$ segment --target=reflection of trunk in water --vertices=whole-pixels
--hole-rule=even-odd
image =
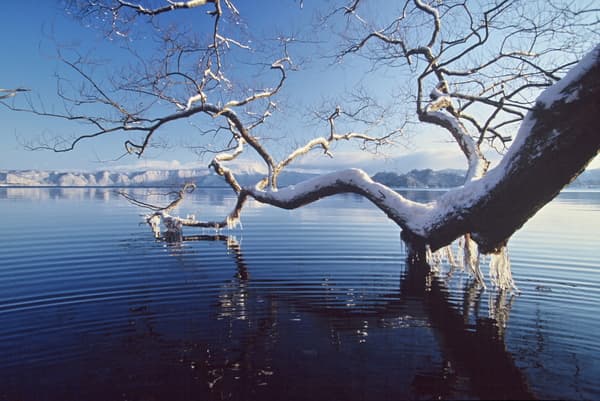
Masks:
[[[487,399],[529,399],[533,398],[522,373],[516,365],[513,357],[507,350],[504,341],[504,331],[512,303],[505,300],[506,293],[500,292],[495,302],[490,299],[490,318],[482,318],[476,315],[481,294],[474,286],[467,287],[464,292],[463,312],[462,314],[450,303],[448,290],[442,282],[431,274],[428,265],[416,263],[408,266],[406,278],[401,282],[401,293],[403,298],[407,296],[422,298],[430,321],[447,359],[453,361],[455,366],[464,371],[470,379],[471,384],[479,397]],[[474,305],[475,323],[470,324],[468,314],[472,304]]]
[[[450,303],[448,289],[441,278],[432,273],[427,263],[407,263],[406,274],[401,276],[399,294],[387,294],[384,298],[391,300],[382,305],[376,301],[372,310],[357,313],[353,308],[326,308],[318,304],[314,305],[315,299],[297,298],[275,292],[275,299],[285,298],[286,302],[301,306],[304,312],[329,320],[334,331],[364,330],[364,319],[376,319],[380,327],[387,327],[384,322],[398,317],[398,313],[409,308],[418,323],[422,314],[429,322],[440,344],[446,363],[442,373],[418,374],[412,381],[417,393],[426,393],[433,387],[451,386],[452,376],[456,373],[463,377],[468,377],[470,385],[477,395],[482,398],[533,399],[522,373],[515,364],[513,357],[507,350],[504,341],[504,333],[513,299],[506,300],[506,292],[499,292],[489,303],[489,317],[479,317],[482,289],[473,281],[463,290],[462,312]],[[220,318],[253,320],[247,305],[250,296],[248,292],[249,274],[239,243],[232,237],[225,235],[198,235],[183,237],[184,241],[222,241],[234,256],[237,268],[236,277],[226,283],[220,296]],[[261,324],[262,328],[246,336],[242,344],[241,357],[236,364],[236,369],[241,369],[248,378],[254,374],[246,370],[257,362],[245,360],[255,347],[267,351],[271,346],[259,343],[275,341],[278,334],[264,332],[276,330],[277,310],[272,310],[267,314],[272,324]],[[276,302],[266,302],[264,306],[277,309]],[[233,331],[227,334],[232,340],[235,335]],[[270,367],[266,366],[262,371],[269,371]],[[271,360],[270,356],[265,356],[265,361]]]

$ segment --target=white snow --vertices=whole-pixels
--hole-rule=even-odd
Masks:
[[[414,202],[405,198],[393,190],[372,180],[367,173],[359,169],[348,169],[313,178],[292,186],[282,188],[277,191],[262,190],[256,187],[246,189],[259,201],[283,206],[290,205],[309,197],[324,189],[334,187],[338,185],[346,185],[364,193],[370,200],[387,213],[389,217],[399,224],[404,224],[416,233],[420,233],[423,226],[423,220],[431,210],[432,205]]]
[[[539,105],[547,108],[556,101],[563,100],[567,102],[571,102],[577,99],[577,90],[570,92],[565,92],[565,89],[574,82],[576,81],[598,62],[600,58],[600,45],[597,45],[594,49],[587,54],[578,64],[569,70],[569,71],[560,81],[548,88],[537,98],[536,103]]]

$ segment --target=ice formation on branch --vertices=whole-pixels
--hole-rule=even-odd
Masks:
[[[519,291],[513,280],[510,261],[508,254],[507,247],[502,247],[498,252],[490,254],[489,273],[491,281],[497,288],[504,289],[509,289],[518,293]]]
[[[485,282],[480,267],[480,257],[478,248],[476,243],[471,239],[469,235],[465,235],[462,240],[463,260],[464,265],[467,272],[473,276],[477,282],[482,284],[485,288]]]

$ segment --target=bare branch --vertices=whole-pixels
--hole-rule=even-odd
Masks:
[[[0,87],[0,100],[5,99],[16,96],[17,93],[22,92],[26,92],[30,90],[28,89],[23,88],[9,89],[1,89]]]
[[[177,197],[172,202],[165,206],[159,206],[143,202],[136,199],[124,191],[118,191],[118,194],[126,199],[133,204],[137,206],[149,209],[155,212],[160,212],[167,213],[179,206],[183,200],[186,193],[192,193],[196,188],[195,184],[191,183],[186,183],[179,191],[175,192],[171,192],[165,195],[177,194]]]

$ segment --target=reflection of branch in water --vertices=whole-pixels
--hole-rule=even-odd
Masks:
[[[238,270],[239,277],[243,279],[248,279],[248,270],[241,251],[241,246],[235,236],[229,235],[216,234],[212,235],[201,235],[183,236],[183,242],[192,241],[220,241],[225,242],[227,250],[233,252]],[[244,274],[241,274],[241,270],[245,272]]]
[[[228,251],[233,253],[237,267],[235,276],[222,284],[218,296],[218,308],[215,315],[215,320],[224,322],[225,327],[221,335],[227,338],[226,342],[219,345],[220,350],[213,349],[221,362],[212,362],[213,368],[210,372],[212,376],[208,383],[210,392],[214,394],[222,394],[225,390],[234,394],[244,394],[248,387],[255,388],[266,385],[274,373],[272,363],[275,343],[278,333],[276,321],[278,309],[275,302],[265,302],[261,304],[260,313],[252,313],[257,309],[251,306],[257,300],[250,298],[248,268],[244,259],[239,242],[231,235],[206,235],[184,236],[182,241],[219,241],[225,243]]]
[[[185,242],[192,242],[196,241],[203,242],[221,242],[225,243],[227,250],[233,254],[237,268],[236,277],[246,282],[249,278],[248,268],[242,254],[240,243],[238,241],[235,236],[218,234],[213,235],[200,235],[182,236],[181,242],[173,242],[161,237],[158,239],[165,241],[170,246],[179,246]]]
[[[159,237],[170,248],[182,247],[184,243],[197,242],[219,242],[225,245],[228,253],[233,255],[237,267],[235,275],[220,284],[216,304],[211,302],[211,311],[215,311],[207,316],[207,327],[217,328],[218,332],[211,335],[214,341],[199,347],[195,342],[182,351],[181,362],[204,375],[207,386],[206,390],[211,397],[199,397],[203,399],[211,399],[216,395],[219,400],[224,393],[237,394],[245,394],[250,389],[260,388],[269,382],[273,373],[273,364],[274,344],[278,335],[277,321],[278,305],[267,297],[256,307],[256,298],[251,298],[249,291],[249,277],[248,268],[242,253],[240,244],[234,236],[218,234],[212,235],[200,235],[182,236],[181,241],[173,242],[166,238]]]
[[[399,292],[385,296],[377,295],[374,300],[361,299],[361,305],[333,307],[321,298],[296,296],[288,291],[279,291],[277,285],[265,299],[250,291],[248,268],[239,244],[232,236],[218,235],[183,236],[181,241],[223,241],[235,257],[237,268],[236,276],[222,284],[218,299],[216,320],[224,322],[226,326],[224,336],[237,346],[223,351],[228,360],[236,362],[231,365],[226,364],[219,371],[218,380],[213,383],[215,390],[232,384],[236,375],[256,376],[256,361],[245,358],[256,358],[255,352],[261,351],[261,368],[266,372],[272,372],[270,361],[274,357],[273,344],[280,335],[276,322],[280,311],[277,300],[281,299],[300,307],[296,309],[326,320],[329,330],[329,340],[334,345],[340,342],[339,333],[361,331],[367,335],[370,330],[387,328],[384,322],[407,318],[407,324],[412,328],[419,318],[406,315],[408,310],[411,314],[423,315],[437,337],[446,361],[443,371],[418,375],[414,379],[415,391],[427,394],[432,391],[451,391],[457,374],[469,378],[470,385],[480,398],[532,398],[524,377],[504,344],[504,333],[513,298],[507,300],[506,293],[499,293],[495,302],[490,302],[490,314],[486,319],[479,316],[482,288],[472,281],[463,291],[462,314],[451,302],[448,287],[424,264],[407,264],[406,273],[401,279]],[[325,292],[330,288],[341,289],[334,284],[328,287],[319,286]],[[245,339],[239,342],[240,334]]]
[[[494,294],[490,293],[489,304],[489,318],[496,323],[494,323],[498,330],[498,335],[500,338],[504,338],[505,332],[510,314],[515,299],[515,295],[506,290],[499,290]],[[494,300],[492,297],[495,295]]]
[[[462,311],[464,324],[468,325],[470,322],[470,318],[471,312],[473,315],[473,321],[476,322],[479,318],[479,313],[481,301],[481,296],[484,292],[484,288],[475,281],[469,281],[465,286],[463,292],[463,306]]]
[[[219,311],[217,314],[218,321],[225,318],[244,320],[248,318],[247,314],[248,290],[248,281],[250,277],[246,263],[242,254],[240,244],[234,236],[217,234],[212,235],[200,235],[182,236],[180,241],[174,241],[170,238],[166,238],[160,237],[159,239],[166,242],[169,248],[180,248],[184,242],[221,242],[225,243],[228,252],[233,254],[237,267],[235,276],[222,285],[221,292],[218,297]]]

